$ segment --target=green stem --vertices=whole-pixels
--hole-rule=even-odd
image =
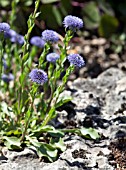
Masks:
[[[40,56],[39,59],[39,63],[38,68],[42,68],[43,70],[43,67],[42,66],[45,60],[45,58],[50,48],[50,44],[46,43],[44,47],[43,51]]]
[[[25,135],[26,135],[30,120],[32,115],[32,111],[34,106],[33,107],[34,103],[34,102],[37,90],[38,86],[37,86],[33,84],[31,94],[28,94],[31,96],[29,97],[31,101],[31,106],[27,112],[30,112],[29,116],[26,121],[25,124],[24,132],[22,134],[21,140],[19,141],[23,142],[25,137]],[[27,113],[26,112],[26,114],[27,114]]]
[[[25,137],[31,116],[30,115],[25,125],[25,128],[20,140],[20,142],[23,142]],[[30,114],[31,115],[31,114]]]
[[[46,112],[48,112],[49,110],[49,112],[43,121],[42,126],[45,126],[52,118],[53,114],[55,110],[55,106],[59,97],[59,95],[63,92],[64,88],[65,85],[69,77],[69,76],[73,70],[74,68],[74,66],[69,66],[69,67],[66,72],[65,76],[63,78],[62,84],[60,85],[56,92],[55,101],[53,104],[53,105],[52,109],[50,105],[51,105],[51,102],[54,97],[54,95],[52,95],[47,108]]]
[[[55,107],[52,107],[47,115],[43,121],[42,126],[48,125],[47,124],[51,119],[53,115],[53,114],[55,111]]]
[[[17,0],[13,0],[11,3],[11,10],[12,8],[11,13],[9,18],[10,20],[10,25],[12,29],[14,26],[14,24],[13,24],[16,18],[16,5],[17,5],[19,1]]]
[[[28,30],[25,36],[25,40],[24,45],[22,48],[23,48],[23,53],[21,65],[21,73],[20,78],[21,78],[23,79],[20,84],[19,91],[19,113],[20,111],[19,115],[21,113],[22,107],[22,102],[23,88],[25,84],[25,77],[24,73],[25,75],[24,70],[24,63],[27,62],[23,59],[27,52],[29,48],[29,38],[32,30],[35,24],[34,22],[35,20],[37,11],[39,7],[40,0],[36,0],[35,3],[35,8],[33,14],[32,13],[28,20]]]
[[[3,63],[2,58],[3,60],[4,47],[3,48],[4,37],[2,36],[4,36],[2,32],[0,43],[0,86],[1,88],[1,83],[2,77],[1,79],[2,75],[3,67]]]
[[[56,87],[57,78],[58,80],[60,75],[56,77],[54,82],[55,82],[53,89],[50,90],[52,90],[51,95],[49,100],[47,109],[46,110],[47,115],[43,121],[42,126],[45,126],[52,118],[53,114],[55,110],[56,109],[54,109],[60,94],[61,93],[63,92],[65,85],[71,72],[72,72],[74,68],[75,67],[71,66],[66,70],[66,75],[64,76],[62,81],[62,85],[59,86],[57,90]],[[64,65],[63,65],[66,59],[67,49],[67,47],[71,38],[73,37],[73,31],[72,33],[69,29],[68,33],[67,31],[64,39],[64,47],[62,48],[61,55],[61,63],[58,64],[62,67],[58,68],[61,70],[60,74],[61,73],[63,69],[64,67]],[[55,97],[55,100],[53,104],[53,111],[52,113],[51,103],[54,97]],[[53,76],[55,77],[55,71]],[[55,88],[56,90],[54,93]]]

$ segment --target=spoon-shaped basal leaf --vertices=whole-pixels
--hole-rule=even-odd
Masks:
[[[88,134],[89,138],[96,139],[100,137],[98,133],[95,129],[91,128],[81,128],[80,131],[83,137],[84,135],[86,137]]]
[[[50,144],[48,144],[43,142],[39,142],[36,138],[32,138],[28,136],[26,137],[28,141],[29,140],[33,147],[34,145],[35,148],[37,153],[40,158],[45,157],[51,162],[55,161],[57,159],[57,155],[58,151],[55,147]]]
[[[50,144],[54,145],[52,146],[54,147],[61,150],[63,153],[66,149],[66,147],[62,138],[54,138],[56,139],[51,138],[50,143]]]
[[[14,136],[9,137],[5,136],[2,138],[6,141],[4,143],[8,149],[21,149],[21,144],[20,139]]]

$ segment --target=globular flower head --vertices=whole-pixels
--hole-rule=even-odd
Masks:
[[[32,81],[37,83],[40,84],[44,84],[46,81],[47,83],[48,77],[45,71],[44,71],[40,69],[36,69],[38,68],[34,69],[29,73],[29,77]]]
[[[14,80],[14,75],[11,73],[7,74],[2,74],[2,80],[7,83],[8,83],[13,80]]]
[[[75,30],[79,29],[83,27],[83,20],[78,17],[70,15],[69,15],[65,17],[63,23],[65,28],[69,28],[70,30],[77,31]]]
[[[5,38],[11,38],[16,36],[17,35],[16,31],[15,31],[11,29],[9,30],[8,31],[4,33]]]
[[[45,42],[42,38],[38,36],[35,36],[31,38],[30,41],[31,44],[37,46],[41,48],[43,48],[45,44]]]
[[[8,68],[6,60],[3,58],[2,60],[4,69],[6,70]]]
[[[68,61],[69,59],[70,64],[75,66],[76,67],[81,67],[85,65],[85,62],[82,57],[78,54],[71,54],[67,56]]]
[[[60,56],[58,54],[53,52],[54,53],[50,53],[46,56],[46,60],[52,63],[55,63],[58,58],[59,60]]]
[[[5,22],[1,22],[3,23],[0,23],[0,32],[3,32],[1,31],[5,32],[9,31],[10,27],[11,26],[7,23]]]
[[[24,37],[21,35],[17,33],[15,32],[17,31],[15,31],[11,29],[9,30],[8,31],[4,33],[5,38],[10,38],[10,40],[11,42],[21,44],[21,45],[24,44]]]
[[[20,35],[21,34],[17,34],[17,36],[15,40],[17,41],[14,41],[21,45],[24,44],[24,36]]]
[[[46,42],[54,43],[58,41],[59,39],[58,33],[52,30],[46,30],[42,32],[42,39]]]

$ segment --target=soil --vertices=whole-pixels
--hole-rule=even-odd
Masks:
[[[118,139],[115,141],[111,142],[109,148],[110,148],[112,152],[109,158],[111,159],[109,160],[113,159],[115,160],[115,164],[117,164],[120,169],[120,170],[122,169],[126,169],[126,138],[120,138],[122,139]]]
[[[91,39],[77,38],[76,36],[71,43],[71,49],[68,51],[71,52],[80,53],[84,58],[86,62],[86,66],[80,69],[75,71],[70,77],[67,85],[67,89],[63,95],[70,95],[74,98],[72,101],[58,109],[59,115],[52,123],[57,128],[62,128],[89,127],[95,128],[101,136],[99,140],[89,140],[78,136],[74,134],[66,134],[64,138],[65,143],[67,147],[66,151],[60,154],[58,160],[52,163],[47,163],[42,160],[41,161],[36,157],[35,153],[27,148],[22,152],[20,154],[16,152],[11,152],[3,148],[2,153],[0,157],[0,169],[3,170],[48,170],[52,169],[57,170],[125,170],[126,168],[126,82],[126,69],[125,50],[118,54],[113,51],[111,47],[111,42],[103,38],[98,38],[94,37]]]

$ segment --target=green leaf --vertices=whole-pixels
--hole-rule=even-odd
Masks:
[[[53,11],[54,11],[53,5],[52,7],[52,4],[43,4],[41,7],[41,11],[42,11],[40,16],[42,20],[43,19],[46,23],[47,27],[51,27],[52,29],[56,29],[58,25],[56,18],[56,13],[55,15]],[[59,23],[59,18],[58,21]],[[58,15],[57,17],[59,17]]]
[[[3,136],[3,139],[6,140],[4,143],[7,147],[9,149],[21,149],[21,146],[20,139],[14,136],[12,137]]]
[[[37,12],[35,16],[36,19],[41,13],[42,12]]]
[[[35,133],[36,132],[47,132],[54,129],[54,127],[49,125],[45,125],[47,126],[39,126],[36,130],[32,131]]]
[[[62,138],[54,138],[56,139],[51,138],[50,143],[51,145],[52,143],[52,146],[56,148],[61,150],[63,153],[66,149],[66,147]]]
[[[27,6],[31,6],[33,1],[31,0],[25,0],[24,5]]]
[[[28,136],[26,136],[27,140],[29,140],[32,145],[36,148],[37,153],[39,157],[44,157],[48,158],[49,161],[52,162],[56,160],[58,151],[56,148],[49,144],[43,142],[39,142],[36,138],[32,138]]]
[[[62,137],[64,136],[64,133],[59,130],[58,130],[54,128],[53,130],[49,130],[48,132],[51,136],[55,137],[59,137],[57,138]]]
[[[60,96],[55,106],[57,108],[68,102],[72,100],[72,97],[68,96],[63,96],[65,97],[60,98]]]
[[[22,85],[24,81],[25,77],[25,74],[21,74],[21,76],[19,78],[20,84]]]
[[[15,117],[15,116],[11,107],[8,107],[7,103],[3,101],[2,103],[1,101],[1,111],[7,115],[11,118],[14,119]]]
[[[8,6],[10,4],[10,0],[1,0],[0,3],[1,6],[4,7]]]
[[[118,27],[119,23],[117,19],[113,16],[112,16],[105,14],[104,14],[101,19],[100,24],[98,30],[98,31],[101,37],[102,36],[106,38],[108,38],[114,33],[115,33]]]
[[[67,80],[68,80],[69,76],[73,71],[74,70],[74,66],[72,65],[70,65],[66,70],[66,72],[63,78],[62,79],[63,83],[66,84]]]
[[[81,129],[80,130],[80,131],[83,136],[88,137],[89,136],[90,138],[95,139],[99,138],[100,137],[98,133],[95,129],[91,128],[83,128]],[[88,136],[87,136],[87,135],[88,135]]]
[[[29,118],[31,114],[31,110],[30,109],[26,112],[25,117],[26,122]]]
[[[47,126],[40,126],[35,130],[33,130],[33,134],[31,135],[39,136],[39,134],[44,133],[45,133],[45,132],[50,134],[51,136],[56,137],[63,137],[64,135],[64,133],[59,130],[55,129],[54,127],[50,125],[45,125]]]
[[[84,17],[83,17],[85,25],[86,28],[91,29],[97,28],[99,24],[100,20],[100,15],[98,7],[96,3],[92,1],[90,2],[88,2],[84,7],[82,10],[82,13]]]
[[[52,11],[55,17],[56,21],[60,27],[62,24],[62,18],[61,14],[59,10],[56,6],[53,6]]]
[[[61,5],[59,7],[63,15],[64,16],[65,16],[72,12],[73,6],[71,4],[71,0],[62,0],[60,1]]]
[[[16,130],[11,130],[4,133],[8,136],[14,135],[17,136],[21,135],[21,130],[20,132],[17,128]]]
[[[42,3],[45,4],[57,2],[61,1],[59,0],[41,0]]]

